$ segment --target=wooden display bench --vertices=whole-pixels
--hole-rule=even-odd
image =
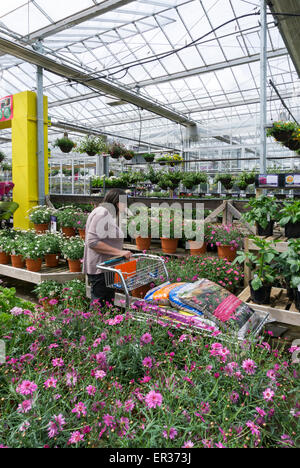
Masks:
[[[61,262],[59,266],[55,268],[48,268],[43,264],[41,271],[36,273],[35,272],[31,272],[25,269],[17,268],[13,267],[9,265],[0,265],[0,275],[9,277],[31,283],[35,284],[39,284],[45,281],[53,280],[62,283],[75,279],[84,279],[84,275],[81,273],[73,273],[69,272],[66,262]]]
[[[248,304],[252,309],[260,311],[269,313],[271,318],[277,322],[300,327],[300,313],[297,309],[295,303],[290,300],[287,295],[287,291],[283,289],[277,288],[272,288],[270,304],[266,305],[259,305],[254,303],[251,299],[250,287],[249,286],[238,296],[240,300]]]

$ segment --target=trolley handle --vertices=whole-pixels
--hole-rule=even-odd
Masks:
[[[104,262],[105,263],[103,263],[98,266],[111,266],[119,263],[125,259],[127,257],[121,256],[123,257],[117,257]]]

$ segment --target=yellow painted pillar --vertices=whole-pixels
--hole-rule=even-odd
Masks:
[[[12,166],[13,182],[15,186],[13,190],[13,200],[20,205],[14,215],[14,227],[20,229],[28,229],[33,227],[28,218],[28,210],[38,205],[39,196],[38,189],[38,167],[37,144],[37,98],[36,93],[30,91],[26,91],[13,96],[13,118],[11,122],[12,132]],[[48,99],[44,95],[44,137],[45,159],[45,194],[49,194],[48,169]]]

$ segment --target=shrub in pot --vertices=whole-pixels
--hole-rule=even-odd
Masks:
[[[273,284],[277,276],[276,261],[278,253],[274,248],[274,241],[269,242],[256,236],[250,236],[254,244],[259,249],[256,253],[240,251],[237,253],[237,257],[233,263],[245,263],[252,269],[254,276],[250,284],[251,298],[256,304],[269,304]]]
[[[41,270],[43,258],[45,254],[45,249],[43,244],[41,241],[41,236],[36,236],[35,241],[25,237],[20,239],[20,249],[22,256],[25,260],[27,270],[34,272],[38,272]]]
[[[11,245],[12,239],[8,238],[3,236],[4,237],[0,237],[0,264],[4,265],[8,265],[10,263],[10,259]]]
[[[67,207],[61,209],[57,211],[57,214],[58,222],[61,227],[63,234],[67,237],[74,237],[76,234],[78,211],[72,207]]]
[[[159,236],[161,240],[162,249],[164,253],[171,254],[176,253],[178,245],[178,241],[182,238],[183,227],[182,218],[182,214],[181,210],[177,211],[175,210],[163,209],[159,211],[158,216],[154,217],[154,222],[158,223]]]
[[[285,227],[285,235],[288,239],[295,238],[300,238],[300,201],[298,200],[291,203],[288,202],[284,203],[284,207],[280,211],[280,218],[279,222],[282,227]]]
[[[291,239],[288,243],[288,249],[284,252],[280,253],[277,259],[276,263],[276,267],[279,274],[286,287],[289,298],[299,303],[299,292],[298,288],[300,284],[300,239]]]
[[[243,246],[243,236],[241,232],[237,229],[236,229],[231,225],[226,225],[216,226],[214,231],[213,238],[214,244],[217,245],[219,258],[225,258],[230,261],[232,261],[236,258],[236,254],[237,250]]]
[[[87,221],[89,214],[87,213],[79,213],[77,216],[77,228],[81,239],[85,240],[85,230]]]
[[[69,267],[70,272],[81,272],[81,262],[83,258],[84,254],[84,241],[79,237],[73,237],[64,241],[62,245],[62,253],[64,257],[68,261]]]
[[[57,233],[47,233],[40,238],[40,243],[43,248],[45,257],[46,267],[53,268],[58,266],[61,251],[61,247],[63,240],[61,234]]]
[[[127,231],[130,237],[135,239],[136,241],[137,248],[142,251],[149,250],[151,245],[151,211],[147,207],[143,207],[138,209],[136,213],[128,219]]]
[[[184,220],[184,238],[187,242],[188,247],[191,255],[201,255],[207,252],[207,244],[209,240],[209,235],[211,231],[209,226],[202,220]]]
[[[50,219],[53,214],[55,214],[55,210],[46,206],[39,206],[32,208],[29,212],[29,217],[30,221],[34,223],[34,226],[37,233],[43,233],[47,231],[49,227]]]
[[[42,304],[45,310],[51,310],[55,305],[55,301],[59,300],[60,296],[62,292],[63,286],[62,284],[52,280],[44,281],[36,286],[33,291],[37,296],[39,300]]]
[[[271,236],[273,233],[273,228],[275,221],[278,221],[279,217],[278,209],[278,205],[277,201],[275,197],[270,197],[265,195],[261,195],[260,197],[251,199],[246,207],[251,210],[243,214],[243,219],[250,224],[257,226],[257,234],[261,236]]]
[[[90,156],[94,156],[94,155],[103,153],[107,150],[107,146],[104,139],[101,137],[96,137],[89,135],[87,135],[80,141],[75,150],[81,154],[87,153]]]

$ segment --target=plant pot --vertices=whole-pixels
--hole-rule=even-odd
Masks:
[[[68,259],[69,271],[75,273],[80,273],[82,270],[82,265],[80,260],[72,260]]]
[[[215,244],[207,243],[207,252],[217,252],[218,250],[216,245]]]
[[[25,266],[25,261],[21,255],[11,255],[11,262],[13,267],[18,268],[24,268]]]
[[[50,268],[53,268],[58,266],[59,262],[59,254],[47,254],[45,257],[46,266]]]
[[[147,250],[149,250],[151,245],[151,237],[146,238],[138,237],[136,239],[136,245],[138,249],[142,251]]]
[[[294,290],[294,297],[295,305],[298,311],[300,311],[300,293],[296,287]]]
[[[76,236],[76,232],[75,228],[69,227],[61,227],[62,231],[65,236],[65,237],[70,238]]]
[[[206,253],[207,249],[207,245],[208,244],[194,241],[189,241],[190,256],[191,255],[200,255]]]
[[[272,286],[264,286],[262,287],[256,291],[255,292],[250,283],[251,298],[254,303],[259,304],[270,304],[270,301]]]
[[[90,156],[95,156],[97,153],[93,151],[86,151],[87,155]]]
[[[231,262],[235,260],[237,253],[236,255],[237,250],[235,249],[233,249],[233,251],[231,246],[218,246],[217,249],[219,258],[224,258]]]
[[[152,157],[144,157],[144,160],[148,163],[152,163],[154,161],[154,157],[150,158]]]
[[[297,140],[296,140],[291,139],[286,142],[283,144],[291,150],[294,151],[296,151],[300,149],[300,142]]]
[[[167,254],[172,254],[176,253],[178,245],[178,239],[161,238],[161,244],[163,252]]]
[[[33,272],[37,272],[41,271],[42,265],[42,259],[26,259],[26,266],[27,270]]]
[[[288,239],[295,238],[300,238],[300,222],[293,224],[292,223],[288,223],[285,227],[285,235]]]
[[[293,301],[295,298],[294,289],[289,286],[291,285],[287,284],[286,287],[287,291],[287,295],[290,300]]]
[[[79,234],[81,239],[84,240],[85,240],[86,233],[85,229],[78,229]]]
[[[271,236],[273,235],[274,225],[274,221],[270,221],[267,226],[268,227],[264,228],[257,223],[256,222],[257,231],[257,235],[260,236]]]
[[[34,227],[37,234],[45,233],[49,229],[49,225],[48,223],[45,223],[41,224],[34,224]]]
[[[289,140],[292,136],[294,132],[293,130],[290,131],[278,130],[274,132],[274,135],[273,135],[275,139],[281,142],[285,142]]]
[[[10,260],[10,256],[4,252],[0,252],[0,264],[5,265],[9,264]]]

